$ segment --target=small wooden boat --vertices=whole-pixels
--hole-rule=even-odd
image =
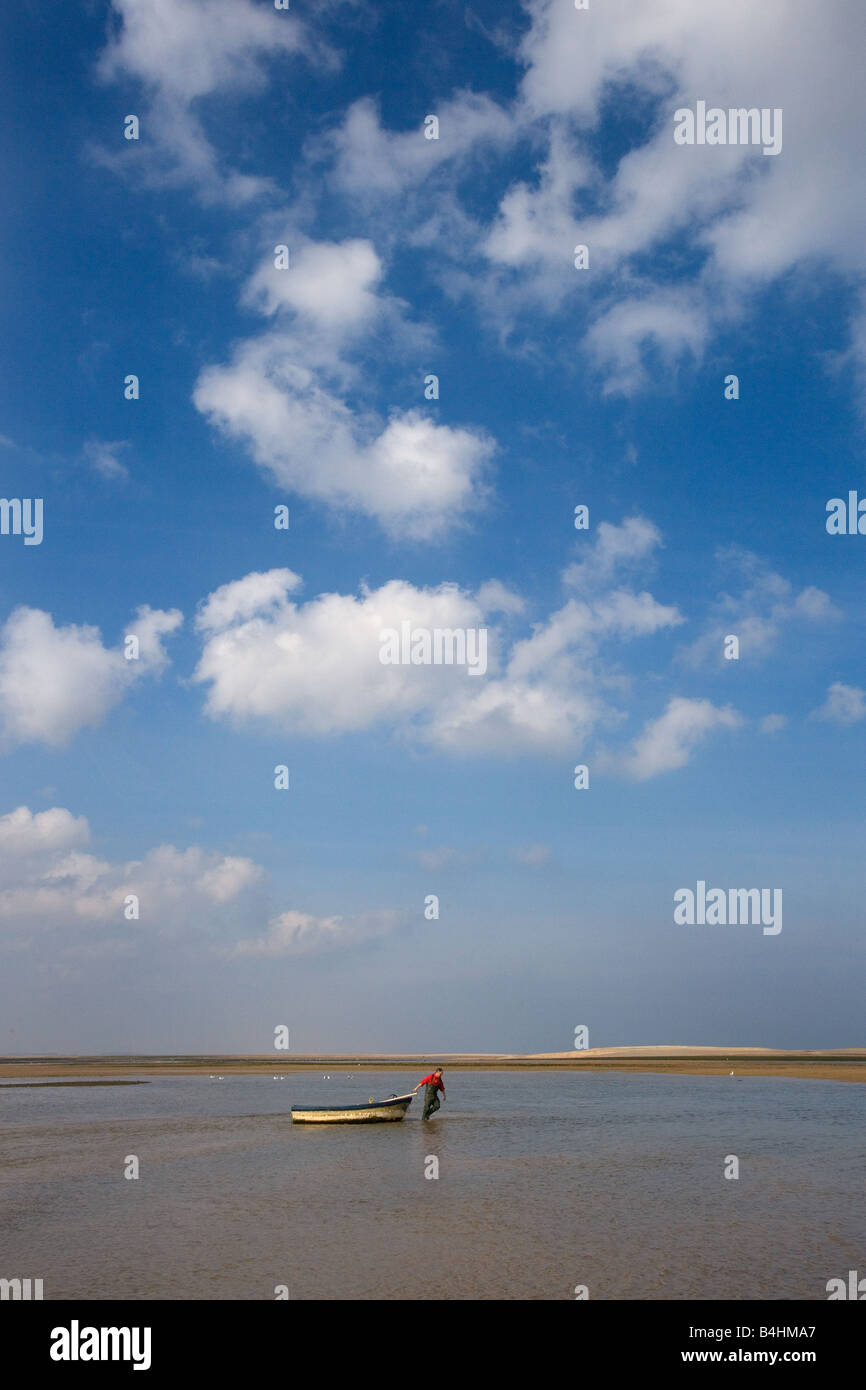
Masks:
[[[402,1096],[394,1096],[382,1101],[371,1101],[363,1105],[336,1107],[292,1107],[291,1112],[292,1123],[363,1123],[401,1121],[414,1097],[414,1093]]]

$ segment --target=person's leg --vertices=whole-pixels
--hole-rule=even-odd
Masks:
[[[422,1116],[422,1120],[427,1120],[434,1109],[439,1107],[435,1104],[437,1096],[436,1089],[429,1083],[425,1086],[424,1101],[424,1106]]]

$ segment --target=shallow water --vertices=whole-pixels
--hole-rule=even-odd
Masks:
[[[354,1103],[411,1089],[417,1074],[389,1072],[288,1073],[282,1082],[268,1076],[164,1077],[131,1088],[0,1088],[0,1277],[43,1278],[45,1298],[272,1299],[281,1284],[293,1299],[571,1299],[582,1284],[593,1299],[825,1299],[828,1279],[866,1270],[866,1087],[854,1084],[757,1078],[468,1071],[446,1075],[447,1101],[431,1123],[420,1123],[420,1094],[402,1124],[292,1128],[287,1114],[292,1104]],[[140,1179],[123,1177],[129,1155],[139,1158]],[[724,1178],[727,1155],[739,1159],[739,1179]]]

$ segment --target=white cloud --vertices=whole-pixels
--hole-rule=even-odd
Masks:
[[[375,333],[406,346],[428,346],[431,340],[427,330],[406,320],[404,303],[378,289],[383,264],[369,242],[357,239],[334,244],[301,240],[296,261],[281,272],[266,260],[251,277],[244,292],[245,303],[278,321],[272,330],[238,344],[228,365],[211,365],[201,372],[193,394],[194,403],[214,427],[242,443],[279,486],[338,511],[372,516],[392,536],[407,539],[434,539],[463,519],[485,499],[487,469],[495,444],[484,431],[439,424],[425,410],[392,411],[387,421],[372,412],[352,410],[345,392],[361,393],[365,381],[353,356]]]
[[[753,291],[781,276],[821,264],[862,290],[866,276],[866,254],[857,216],[866,192],[858,144],[866,107],[857,61],[863,34],[861,0],[800,7],[793,21],[788,0],[736,0],[710,7],[677,0],[636,8],[633,0],[607,0],[601,23],[562,0],[525,0],[530,24],[513,56],[522,72],[515,99],[503,107],[483,93],[459,90],[435,104],[440,139],[425,140],[422,115],[409,130],[385,130],[371,97],[351,104],[338,128],[307,144],[308,204],[328,182],[391,240],[436,241],[442,279],[454,293],[474,293],[487,321],[505,334],[521,330],[534,344],[552,340],[538,314],[576,316],[587,351],[605,378],[607,392],[633,393],[647,381],[647,360],[657,353],[667,365],[700,358],[712,336],[748,312]],[[99,64],[107,79],[139,78],[150,95],[147,138],[111,161],[168,181],[193,181],[204,196],[242,202],[273,188],[266,179],[223,168],[202,124],[209,97],[262,88],[272,59],[298,56],[332,65],[336,58],[297,18],[245,0],[113,0],[120,24]],[[680,146],[673,141],[673,113],[699,99],[727,107],[767,106],[784,110],[783,152],[770,160],[753,146]],[[596,138],[615,100],[620,116],[647,116],[643,131],[609,171],[595,154]],[[467,177],[481,158],[499,179],[498,207],[483,221],[466,195]],[[270,277],[256,286],[270,312],[281,295],[302,309],[304,282]],[[864,376],[866,324],[862,298],[854,296],[849,363]],[[570,260],[577,241],[590,246],[592,271],[581,278]],[[497,159],[520,148],[519,177]],[[327,287],[321,293],[322,314],[341,309]],[[363,317],[363,293],[353,308],[350,294],[344,308]],[[682,269],[671,283],[671,246]]]
[[[129,77],[142,82],[146,97],[140,142],[126,142],[122,158],[102,150],[99,158],[119,172],[128,169],[158,185],[194,184],[203,199],[242,204],[272,188],[271,181],[224,167],[204,129],[201,103],[217,94],[234,94],[260,90],[266,82],[268,64],[280,56],[302,54],[311,61],[333,65],[336,57],[294,16],[247,0],[112,0],[114,26],[108,43],[99,60],[98,73],[106,81],[128,84]]]
[[[381,631],[408,619],[415,627],[464,628],[481,626],[484,616],[476,600],[452,584],[421,590],[394,579],[377,590],[362,590],[361,595],[325,594],[298,606],[285,595],[278,605],[262,580],[280,581],[272,574],[255,577],[264,595],[261,612],[236,612],[222,589],[210,596],[202,610],[209,628],[194,679],[209,686],[207,705],[210,714],[238,719],[265,718],[296,730],[319,735],[345,733],[370,727],[382,720],[412,720],[432,708],[457,684],[472,679],[460,667],[383,665],[379,660]],[[224,625],[219,628],[217,615],[222,615]]]
[[[270,473],[279,486],[338,510],[371,515],[393,536],[416,539],[432,539],[460,520],[483,499],[485,469],[495,449],[492,440],[482,431],[438,424],[420,409],[394,413],[386,423],[371,415],[357,416],[344,401],[321,383],[320,376],[303,364],[304,351],[296,339],[278,333],[241,344],[229,366],[205,368],[193,392],[195,405],[215,427],[246,445],[255,461]]]
[[[641,297],[629,297],[602,312],[588,329],[585,339],[586,348],[605,376],[604,394],[630,395],[645,384],[648,376],[645,363],[648,352],[653,350],[658,353],[666,369],[685,354],[699,361],[708,336],[707,311],[691,290],[672,289],[651,292]]]
[[[581,589],[606,585],[617,571],[623,568],[644,565],[655,549],[661,545],[661,534],[653,523],[639,516],[634,516],[617,525],[602,520],[592,537],[588,536],[577,544],[584,558],[570,565],[563,573],[563,581],[572,588]]]
[[[217,591],[206,600],[198,623],[205,639],[194,679],[208,687],[207,710],[213,717],[265,720],[295,731],[326,737],[384,726],[460,754],[563,750],[583,743],[599,724],[617,721],[622,716],[607,702],[608,675],[602,653],[608,645],[658,633],[683,621],[676,608],[659,604],[650,594],[619,588],[601,592],[590,601],[572,599],[510,645],[489,614],[503,611],[502,587],[488,581],[475,595],[448,584],[425,589],[394,579],[375,590],[363,588],[359,596],[329,593],[299,605],[288,598],[298,579],[289,570],[251,576]],[[476,678],[459,666],[383,665],[379,659],[382,631],[400,628],[405,621],[411,629],[487,629],[488,670]],[[517,596],[505,591],[507,616],[518,611]]]
[[[127,635],[135,635],[138,640],[140,654],[137,661],[127,661],[126,665],[135,667],[134,676],[140,673],[156,673],[163,670],[168,663],[168,657],[162,644],[162,638],[182,627],[183,617],[180,610],[174,609],[168,611],[151,609],[149,605],[141,605],[127,628]]]
[[[769,734],[773,734],[780,731],[787,726],[788,720],[786,716],[776,713],[772,713],[763,717],[760,723],[761,732]]]
[[[513,185],[504,196],[495,219],[483,245],[483,252],[491,262],[514,269],[538,268],[539,262],[549,262],[552,269],[559,268],[573,276],[573,248],[579,240],[579,225],[571,210],[574,196],[580,187],[593,181],[593,169],[589,159],[575,154],[561,131],[555,128],[550,131],[548,151],[538,170],[532,186],[522,182]]]
[[[618,589],[599,595],[591,601],[570,599],[543,624],[537,625],[531,637],[517,641],[512,651],[508,669],[511,676],[520,677],[532,674],[552,673],[563,660],[570,663],[572,650],[577,647],[584,653],[592,649],[598,640],[611,636],[630,637],[652,634],[662,629],[679,625],[683,620],[676,607],[661,605],[647,592],[636,594],[630,590]]]
[[[718,550],[716,558],[740,585],[740,593],[723,593],[714,607],[704,632],[680,654],[684,660],[696,667],[708,661],[724,662],[724,640],[729,634],[739,637],[739,660],[764,659],[777,643],[785,626],[799,622],[825,623],[836,621],[840,615],[827,593],[810,585],[797,593],[786,579],[768,567],[758,556],[739,547],[733,546]]]
[[[403,194],[407,235],[418,236],[424,195],[437,248],[451,248],[453,264],[440,270],[449,292],[474,296],[487,324],[537,350],[553,340],[546,317],[577,318],[577,333],[605,379],[607,391],[631,394],[648,382],[647,362],[656,354],[666,366],[701,359],[711,338],[748,313],[755,290],[793,271],[812,276],[817,265],[845,279],[853,289],[848,362],[866,380],[865,244],[859,233],[859,211],[866,199],[866,176],[858,145],[866,114],[866,90],[858,77],[865,21],[860,0],[791,8],[787,0],[730,0],[714,7],[683,0],[636,6],[633,0],[606,0],[603,16],[576,11],[566,0],[524,0],[530,23],[513,57],[524,69],[515,100],[504,109],[484,105],[484,97],[462,93],[455,99],[476,114],[451,136],[425,143],[419,130],[397,133],[383,130],[371,102],[356,103],[332,144],[338,185],[392,210]],[[783,146],[773,159],[749,144],[679,146],[673,141],[674,112],[699,100],[724,108],[765,107],[783,110]],[[521,143],[518,178],[502,163],[497,209],[483,221],[464,195],[466,175],[478,150],[511,152]],[[642,120],[641,132],[608,170],[595,152],[606,125],[618,118]],[[590,272],[575,272],[571,255],[578,242],[590,247]]]
[[[405,913],[390,909],[349,916],[320,917],[296,911],[284,912],[269,922],[267,932],[258,938],[240,941],[233,950],[234,956],[258,956],[271,957],[301,956],[351,948],[368,941],[392,934],[406,924],[407,917]]]
[[[203,631],[219,631],[256,614],[263,615],[284,607],[286,593],[294,591],[302,585],[301,577],[287,569],[276,569],[266,572],[254,572],[237,581],[227,583],[211,594],[201,607],[196,619],[196,626]]]
[[[813,586],[808,586],[799,593],[794,601],[793,607],[795,615],[814,621],[835,620],[840,615],[825,592]]]
[[[823,705],[815,711],[813,717],[845,726],[858,722],[866,717],[866,693],[860,688],[834,682],[828,689],[827,697]]]
[[[537,843],[517,848],[512,855],[517,862],[527,867],[540,867],[547,864],[552,860],[553,854],[552,848],[548,844]]]
[[[504,614],[515,615],[523,613],[526,608],[525,600],[518,594],[497,580],[491,580],[482,584],[478,591],[478,603],[488,613],[499,612]]]
[[[514,133],[512,117],[487,96],[468,92],[461,92],[438,105],[433,113],[439,118],[439,139],[426,139],[423,122],[408,131],[393,134],[382,127],[375,103],[368,96],[360,99],[349,108],[340,126],[310,149],[333,160],[333,179],[341,190],[363,200],[373,194],[388,197],[403,196],[407,189],[426,180],[439,165],[451,162],[461,163],[485,144],[501,145],[511,142]]]
[[[126,660],[122,647],[106,648],[96,627],[71,624],[56,628],[50,613],[22,606],[13,611],[0,630],[0,740],[5,747],[37,742],[60,747],[82,728],[99,724],[135,680],[146,674],[158,674],[168,661],[161,640],[181,625],[183,616],[176,610],[166,612],[141,606],[128,631],[139,638],[140,654],[138,660]]]
[[[85,851],[92,837],[86,817],[73,817],[68,810],[58,807],[34,814],[25,805],[0,818],[0,867],[3,887],[0,891],[0,916],[10,932],[31,927],[70,931],[72,924],[132,930],[124,915],[125,896],[136,893],[140,902],[140,924],[152,933],[168,934],[199,922],[204,912],[236,900],[263,878],[263,871],[249,859],[221,855],[195,847],[181,851],[168,844],[152,849],[142,860],[114,865]]]
[[[129,447],[128,441],[103,441],[96,439],[90,439],[83,445],[83,452],[86,459],[95,472],[107,480],[129,478],[129,470],[118,456]]]
[[[774,274],[821,248],[844,261],[864,263],[850,215],[862,199],[862,176],[851,178],[851,156],[865,100],[858,83],[844,80],[855,69],[863,14],[856,0],[844,0],[832,10],[804,6],[793,23],[787,0],[768,0],[757,9],[749,0],[731,0],[723,6],[695,7],[690,0],[675,0],[638,10],[627,0],[608,0],[602,25],[553,0],[530,0],[531,25],[521,47],[527,67],[520,96],[531,116],[594,126],[614,83],[622,107],[640,90],[656,102],[658,125],[644,145],[630,151],[619,164],[609,195],[609,208],[589,222],[591,240],[600,234],[624,253],[646,248],[683,220],[697,222],[721,269],[740,274]],[[784,154],[768,160],[749,146],[677,147],[672,138],[673,111],[700,98],[712,105],[782,107],[784,111]]]
[[[399,928],[408,920],[405,913],[390,909],[349,916],[320,917],[289,910],[267,921],[265,933],[256,939],[244,935],[251,925],[263,919],[261,891],[266,878],[264,869],[249,858],[223,854],[197,846],[181,849],[167,843],[151,849],[139,860],[114,864],[87,851],[92,836],[86,819],[58,806],[37,814],[22,806],[0,818],[0,915],[4,936],[20,946],[39,940],[38,933],[56,931],[61,940],[53,955],[108,955],[117,948],[132,951],[160,939],[176,951],[182,944],[223,956],[257,955],[270,956],[314,954],[337,947],[346,949]],[[123,910],[129,894],[139,897],[139,918],[127,920]]]
[[[695,746],[711,732],[721,729],[735,729],[742,724],[742,717],[730,707],[718,708],[706,699],[690,699],[675,696],[669,702],[663,714],[647,724],[632,746],[631,752],[621,760],[621,768],[630,776],[640,781],[686,765]]]
[[[86,817],[74,817],[67,809],[56,807],[33,814],[26,805],[20,807],[0,817],[0,856],[11,862],[20,862],[33,854],[54,855],[76,849],[89,842],[90,832]]]
[[[383,273],[383,265],[372,244],[368,240],[352,239],[339,243],[302,243],[298,250],[293,239],[290,249],[290,265],[285,269],[276,269],[273,257],[265,260],[249,280],[244,293],[244,302],[269,316],[281,309],[289,309],[331,330],[353,327],[368,322],[380,312],[381,302],[375,291]]]
[[[548,754],[583,745],[599,723],[611,716],[605,704],[595,691],[590,680],[584,677],[585,689],[567,690],[552,681],[507,678],[487,682],[480,691],[445,704],[438,710],[429,732],[430,740],[444,749],[462,756],[499,755],[530,752]]]

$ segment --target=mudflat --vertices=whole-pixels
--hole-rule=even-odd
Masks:
[[[482,1054],[433,1052],[426,1054],[380,1054],[238,1055],[194,1055],[28,1056],[0,1058],[0,1080],[22,1080],[71,1077],[118,1078],[131,1075],[244,1074],[284,1073],[329,1068],[349,1068],[365,1070],[388,1068],[427,1068],[438,1061],[448,1069],[508,1069],[604,1070],[694,1076],[751,1076],[858,1082],[866,1082],[866,1048],[827,1050],[791,1050],[712,1046],[654,1045],[539,1054]]]

